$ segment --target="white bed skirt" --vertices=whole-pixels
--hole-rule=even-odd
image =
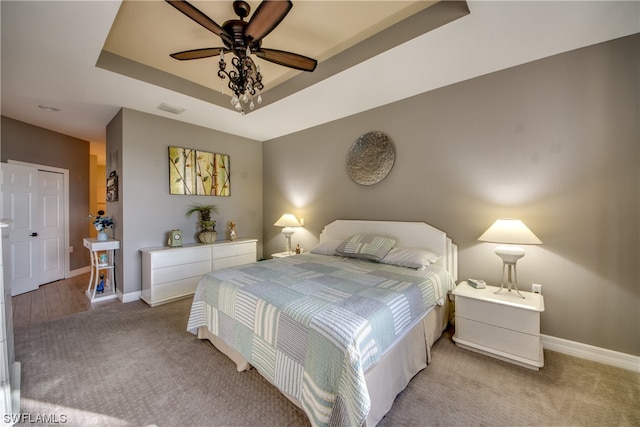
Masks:
[[[375,426],[391,408],[396,397],[408,384],[415,375],[427,366],[431,359],[430,350],[433,344],[441,335],[448,323],[450,302],[445,297],[445,305],[437,305],[395,345],[386,352],[376,365],[365,373],[365,379],[371,402],[371,408],[366,420],[366,426]],[[208,340],[220,351],[234,362],[239,372],[247,370],[252,367],[241,354],[229,346],[221,339],[210,332],[205,326],[198,328],[198,338]],[[291,396],[283,393],[287,398],[300,407],[299,402]]]

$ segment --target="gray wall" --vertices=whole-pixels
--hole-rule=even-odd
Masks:
[[[87,267],[89,263],[89,256],[83,245],[83,238],[88,236],[89,226],[87,219],[89,212],[89,142],[2,116],[1,121],[1,137],[2,141],[1,162],[7,162],[13,160],[65,169],[69,170],[69,245],[74,247],[74,252],[70,254],[70,271]]]
[[[283,251],[284,239],[273,223],[283,212],[290,211],[305,218],[306,226],[293,235],[293,245],[300,243],[307,251],[314,245],[323,226],[336,218],[386,220],[425,221],[447,232],[459,246],[459,279],[470,277],[499,282],[502,262],[494,253],[494,244],[477,242],[478,236],[498,217],[520,217],[545,243],[541,246],[529,246],[518,266],[520,288],[530,291],[531,283],[542,283],[546,309],[540,322],[543,334],[640,356],[639,221],[640,168],[639,117],[640,36],[634,36],[574,51],[464,82],[321,126],[264,143],[264,233],[266,254]],[[383,131],[395,142],[397,163],[384,181],[372,186],[361,186],[350,180],[344,163],[350,146],[360,135],[373,130]]]
[[[107,173],[117,170],[119,181],[119,200],[108,204],[107,209],[114,216],[116,237],[121,240],[122,248],[119,252],[119,268],[117,274],[117,288],[126,294],[141,290],[141,267],[139,248],[166,246],[169,229],[182,229],[185,243],[197,243],[198,216],[184,217],[189,205],[193,203],[210,203],[218,206],[220,212],[214,216],[219,240],[225,239],[229,221],[236,221],[239,238],[256,238],[260,240],[258,247],[261,255],[263,194],[262,144],[248,139],[128,109],[122,109],[107,127]],[[168,146],[177,146],[227,154],[230,155],[231,197],[169,195],[169,175]]]

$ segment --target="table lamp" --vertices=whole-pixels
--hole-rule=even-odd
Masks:
[[[542,244],[542,242],[523,222],[517,219],[497,219],[477,240],[488,242],[499,243],[494,252],[503,260],[503,269],[500,289],[494,293],[500,293],[504,288],[506,275],[507,289],[510,293],[513,289],[521,298],[525,298],[519,291],[517,285],[517,277],[516,264],[517,260],[523,257],[525,253],[524,248],[516,245]]]
[[[285,237],[285,252],[289,255],[291,252],[291,236],[295,231],[295,227],[300,227],[301,225],[298,220],[294,215],[289,213],[284,213],[273,225],[283,227],[282,232]]]

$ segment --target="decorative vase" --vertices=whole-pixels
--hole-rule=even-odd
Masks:
[[[100,241],[106,241],[108,240],[108,236],[106,232],[104,231],[99,231],[97,235],[97,240]]]
[[[234,221],[231,221],[230,224],[229,236],[229,240],[233,241],[237,240],[237,233],[236,226]]]
[[[209,244],[215,242],[217,238],[217,232],[215,231],[201,231],[198,235],[198,237],[201,243]]]

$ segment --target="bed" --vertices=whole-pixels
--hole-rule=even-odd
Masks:
[[[430,349],[447,325],[449,316],[448,292],[454,289],[457,278],[457,248],[445,233],[425,223],[411,222],[337,220],[327,225],[321,234],[319,244],[309,253],[220,270],[203,276],[198,285],[191,308],[187,330],[208,341],[234,361],[239,371],[255,368],[288,398],[305,411],[312,425],[376,425],[390,409],[396,396],[406,387],[413,376],[426,367],[430,359]]]

